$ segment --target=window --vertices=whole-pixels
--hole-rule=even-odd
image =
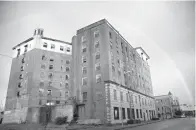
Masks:
[[[114,96],[114,100],[117,100],[117,93],[115,89],[113,90]]]
[[[70,52],[70,47],[67,47],[67,52]]]
[[[140,116],[142,119],[142,110],[140,108]]]
[[[53,62],[55,60],[52,58],[50,58],[50,61]]]
[[[135,96],[135,102],[137,105],[137,96]]]
[[[139,118],[139,112],[137,108],[136,110],[137,118]]]
[[[17,92],[17,97],[20,97],[20,92]]]
[[[113,62],[112,65],[112,71],[115,72],[115,67]]]
[[[132,114],[134,120],[135,118],[135,111],[136,110],[132,109]]]
[[[120,98],[122,102],[123,100],[123,92],[120,92]]]
[[[68,89],[69,87],[69,83],[66,82],[65,84],[65,88]]]
[[[100,45],[98,40],[97,42],[96,40],[95,45],[95,49],[98,50]]]
[[[82,57],[82,62],[85,63],[87,62],[87,57],[85,56]]]
[[[25,63],[25,58],[23,58],[22,61],[22,63]]]
[[[28,45],[23,46],[25,47],[24,53],[25,52],[27,52],[28,46]]]
[[[131,116],[130,115],[130,108],[127,108],[127,116],[129,120]]]
[[[45,69],[46,65],[45,67],[45,64],[42,64],[41,67],[43,69]]]
[[[56,100],[56,104],[60,104],[60,101],[58,100]]]
[[[119,55],[119,51],[117,49],[117,55]]]
[[[47,43],[44,43],[43,46],[45,48],[47,48]]]
[[[99,31],[98,30],[94,32],[94,36],[95,38],[99,37]]]
[[[126,93],[127,102],[129,102],[129,93]]]
[[[40,84],[40,87],[43,87],[44,86],[44,82],[40,82],[39,86]]]
[[[118,107],[114,107],[114,120],[119,120],[119,108]]]
[[[81,37],[81,41],[82,43],[86,42],[86,37],[84,36]]]
[[[53,78],[53,74],[51,73],[49,73],[48,78],[51,79]]]
[[[48,90],[47,93],[49,95],[51,95],[52,91],[53,90]]]
[[[63,71],[63,66],[61,66],[61,71]]]
[[[100,63],[96,63],[98,64],[95,64],[95,70],[98,71],[101,69]]]
[[[99,75],[96,75],[96,83],[101,83],[101,74],[97,74]]]
[[[23,79],[23,75],[21,74],[20,73],[19,79]]]
[[[82,53],[87,52],[87,47],[85,43],[82,47],[82,52],[84,52]]]
[[[53,69],[53,65],[49,65],[49,68],[50,70]]]
[[[82,84],[83,86],[87,85],[87,78],[85,77],[86,78],[82,78]]]
[[[17,52],[17,58],[20,54],[20,49],[18,49]]]
[[[44,55],[42,55],[42,60],[46,60],[46,56]]]
[[[69,72],[70,70],[70,68],[68,67],[66,67],[66,72]]]
[[[66,60],[66,64],[70,64],[70,61],[68,60]]]
[[[96,57],[95,55],[96,60],[100,59],[100,53],[96,53]]]
[[[83,75],[86,75],[87,73],[87,67],[83,67],[82,70]]]
[[[112,39],[112,33],[110,31],[109,34],[110,39]]]
[[[122,113],[123,119],[126,119],[125,112],[125,108],[122,108]]]
[[[112,41],[110,41],[110,48],[112,51],[113,46],[112,48]]]
[[[68,80],[69,78],[69,76],[67,74],[65,77],[65,80]]]
[[[117,61],[118,66],[120,66],[120,60],[118,58]]]
[[[87,92],[83,92],[83,101],[86,102],[87,100]]]
[[[64,47],[62,46],[60,46],[60,51],[64,51]]]
[[[55,49],[55,45],[53,44],[51,44],[51,49]]]
[[[21,71],[24,71],[24,66],[21,66]]]
[[[18,88],[21,88],[22,86],[20,81],[18,84]]]

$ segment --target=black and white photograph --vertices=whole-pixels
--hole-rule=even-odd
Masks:
[[[0,1],[0,130],[195,130],[195,111],[196,107],[195,100],[195,1],[177,1],[161,0],[143,1],[139,0],[121,1],[81,1]]]

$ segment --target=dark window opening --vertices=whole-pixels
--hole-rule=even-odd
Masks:
[[[67,52],[70,52],[70,48],[68,46],[67,48]]]
[[[109,34],[110,39],[112,39],[112,33],[110,31]]]
[[[127,116],[129,120],[131,116],[130,113],[130,108],[127,108]]]
[[[123,119],[126,119],[125,112],[125,108],[122,108],[122,113]]]
[[[23,46],[25,47],[24,53],[25,52],[27,52],[28,46],[28,45]]]
[[[114,107],[114,120],[119,120],[119,108],[118,107]]]
[[[66,60],[66,64],[70,64],[70,61],[68,60]]]
[[[55,45],[53,44],[51,44],[51,49],[55,49]]]
[[[53,65],[49,65],[49,69],[53,69]]]
[[[25,63],[25,59],[23,57],[22,62],[23,63]]]
[[[22,87],[21,83],[18,83],[18,87],[21,88]]]
[[[70,71],[69,67],[66,67],[66,72],[69,72]]]
[[[132,114],[134,120],[135,118],[135,113],[134,109],[132,109]]]
[[[50,72],[48,76],[51,80],[53,78],[53,74],[51,73]]]
[[[140,116],[142,119],[142,110],[140,108]]]
[[[56,104],[60,104],[60,101],[58,100],[56,100]]]
[[[136,110],[137,118],[139,118],[139,113],[137,108]]]
[[[20,54],[20,49],[16,50],[18,51],[17,56],[17,58]]]
[[[60,51],[64,51],[64,47],[62,46],[60,46]]]
[[[68,74],[67,76],[66,74],[65,79],[68,80],[69,78]]]
[[[43,47],[47,48],[47,43],[45,43],[44,42]]]
[[[86,102],[87,100],[87,92],[83,92],[83,101]]]
[[[20,97],[20,92],[17,92],[17,97]]]

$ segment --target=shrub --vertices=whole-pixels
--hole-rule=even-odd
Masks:
[[[152,118],[152,120],[159,120],[159,118]]]
[[[134,120],[130,119],[131,120],[127,120],[127,124],[134,124]]]
[[[63,117],[57,117],[55,120],[55,124],[60,125],[68,123],[67,122],[67,116]]]

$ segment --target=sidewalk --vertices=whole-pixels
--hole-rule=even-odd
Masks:
[[[67,127],[67,129],[65,130],[93,130],[91,129],[96,130],[120,130],[128,128],[131,128],[144,125],[149,124],[150,124],[162,121],[163,120],[159,120],[155,121],[152,121],[144,122],[137,124],[128,124],[127,126],[127,124],[123,126],[121,125],[104,126],[104,125],[99,126],[85,125],[79,125]]]

